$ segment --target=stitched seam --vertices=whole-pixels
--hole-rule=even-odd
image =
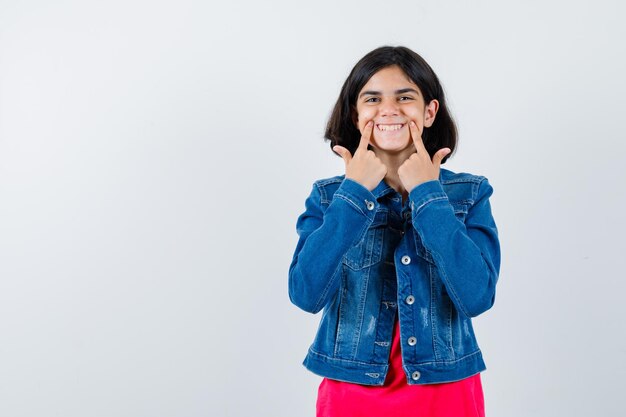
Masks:
[[[475,176],[467,177],[469,176],[465,176],[461,178],[451,179],[440,179],[440,182],[443,184],[465,183],[466,182],[478,183],[482,181],[485,177],[483,176]]]
[[[447,327],[447,335],[449,342],[449,346],[452,354],[452,358],[454,359],[456,355],[455,348],[454,350],[454,345],[452,331],[452,307],[453,306],[449,305],[446,307],[448,308]],[[451,300],[449,300],[449,302],[451,305]],[[448,302],[447,300],[446,305]]]
[[[432,202],[442,200],[446,200],[449,198],[446,196],[441,196],[443,197],[439,197],[433,198],[422,203],[421,205],[414,209],[414,213],[417,214],[422,207]]]
[[[337,176],[328,178],[325,179],[321,179],[317,181],[318,184],[326,186],[325,185],[336,183],[340,183],[344,180],[340,177],[342,176]]]
[[[309,350],[315,354],[319,356],[329,360],[330,361],[336,361],[352,363],[358,364],[366,366],[384,366],[388,364],[383,363],[370,363],[353,360],[347,359],[339,358],[328,356],[317,351],[314,348],[310,347]]]
[[[480,352],[482,351],[478,350],[474,352],[466,355],[460,358],[454,360],[440,361],[423,362],[417,363],[410,363],[407,365],[412,366],[410,365],[416,366],[434,364],[453,364],[464,360],[469,358],[470,357],[482,353]]]
[[[360,207],[356,204],[349,198],[341,194],[339,194],[335,193],[335,197],[339,198],[346,201],[352,205],[354,207],[362,214],[367,217],[367,216]]]
[[[368,268],[367,273],[367,278],[365,278],[365,285],[364,285],[360,295],[359,305],[359,309],[357,313],[357,319],[356,321],[358,324],[357,328],[358,330],[356,339],[352,346],[352,350],[351,355],[352,358],[356,357],[358,345],[360,343],[360,339],[362,331],[362,326],[364,314],[365,306],[365,300],[369,283],[370,278],[369,276],[371,269]]]
[[[480,349],[476,350],[476,351],[466,355],[454,360],[442,361],[434,361],[414,363],[408,363],[407,365],[412,367],[415,366],[435,364],[453,364],[467,359],[472,356],[477,355],[481,353]],[[309,350],[316,355],[329,360],[330,361],[336,361],[352,363],[358,364],[366,366],[383,366],[386,364],[378,363],[370,363],[339,358],[331,357],[321,353],[310,347]],[[403,366],[403,369],[408,369]]]
[[[460,179],[455,179],[441,180],[439,181],[443,184],[448,184],[467,183],[476,183],[481,181],[480,179],[476,178],[458,178]]]
[[[346,284],[343,284],[344,277],[343,272],[341,277],[342,283],[340,290],[339,297],[339,301],[337,322],[335,336],[334,335],[335,340],[333,354],[336,357],[339,353],[340,348],[339,343],[343,333],[343,324],[345,311],[344,296],[347,291]]]
[[[439,360],[441,356],[439,352],[437,344],[437,340],[439,333],[439,327],[437,323],[436,311],[437,307],[435,296],[435,284],[432,270],[434,266],[429,265],[428,269],[430,285],[430,300],[431,304],[430,309],[431,316],[432,336],[432,341],[434,354],[436,360]]]
[[[315,305],[314,310],[318,310],[321,306],[322,302],[326,297],[330,288],[333,284],[337,278],[336,279],[338,269],[342,266],[342,262],[340,261],[338,265],[334,271],[332,276],[331,278],[322,292]]]
[[[481,185],[484,180],[485,182],[486,178],[484,176],[483,178],[479,183],[474,186],[473,192],[473,196],[474,200],[476,200],[478,196],[478,192]]]
[[[321,202],[327,205],[330,203],[326,189],[327,186],[333,184],[341,183],[344,180],[338,176],[325,179],[321,179],[314,182],[315,185],[318,189],[321,195]]]
[[[317,182],[316,185],[316,186],[320,195],[320,203],[328,204],[329,202],[327,197],[326,190],[323,186],[322,188]]]
[[[459,302],[459,306],[462,312],[468,317],[470,317],[470,316],[466,310],[464,305],[462,304],[461,299],[452,285],[447,285],[446,288],[447,289],[451,292],[458,301]],[[446,273],[444,268],[437,268],[440,272],[445,278],[448,283],[450,283],[450,281]],[[438,262],[438,265],[443,265],[443,263],[440,256],[436,253],[431,252],[431,255],[437,258]]]

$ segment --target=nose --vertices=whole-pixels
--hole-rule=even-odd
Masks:
[[[399,113],[399,108],[398,104],[394,98],[387,98],[382,100],[381,104],[379,107],[379,113],[381,117],[390,116],[397,116]]]

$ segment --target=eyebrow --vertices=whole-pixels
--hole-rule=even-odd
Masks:
[[[412,88],[403,88],[405,89],[400,89],[395,91],[394,94],[396,95],[403,94],[408,92],[412,92],[418,95],[420,95],[418,91]],[[365,95],[379,95],[383,94],[379,91],[374,91],[368,90],[370,91],[365,91],[360,94],[359,94],[358,98],[360,98]]]

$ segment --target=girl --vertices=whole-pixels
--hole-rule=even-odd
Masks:
[[[381,47],[367,54],[354,67],[343,86],[328,123],[325,136],[345,164],[345,175],[316,180],[296,225],[299,238],[289,270],[289,297],[294,304],[309,313],[323,312],[317,333],[304,361],[305,368],[323,377],[317,395],[317,417],[396,416],[485,416],[480,372],[486,369],[470,320],[493,306],[500,265],[500,250],[497,230],[488,200],[493,190],[485,176],[454,172],[441,168],[456,147],[456,127],[448,111],[442,87],[431,67],[416,53],[405,47]]]

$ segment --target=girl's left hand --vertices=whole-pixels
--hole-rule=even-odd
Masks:
[[[440,167],[441,160],[449,153],[451,152],[450,148],[443,148],[438,150],[433,157],[432,161],[422,141],[421,135],[415,122],[411,121],[409,124],[410,132],[413,141],[417,152],[412,154],[398,169],[398,175],[407,193],[410,193],[412,189],[424,182],[439,179]]]

